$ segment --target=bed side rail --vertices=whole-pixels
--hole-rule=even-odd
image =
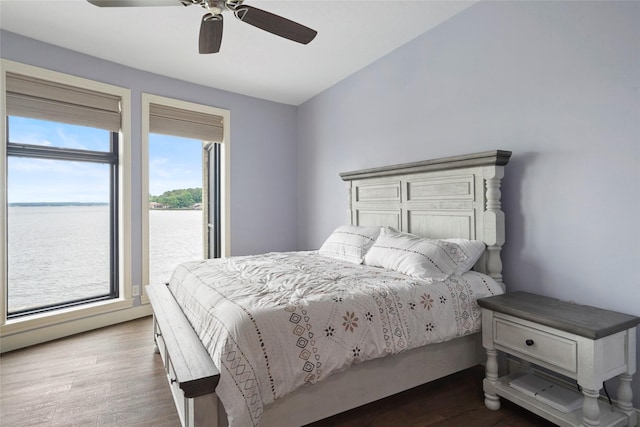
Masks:
[[[175,381],[183,392],[185,398],[192,398],[214,393],[219,380],[220,373],[195,332],[181,310],[167,286],[162,284],[154,284],[145,287],[152,306],[156,324],[169,356],[175,375]]]

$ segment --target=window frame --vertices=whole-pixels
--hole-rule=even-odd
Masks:
[[[19,157],[31,159],[43,159],[63,161],[72,161],[88,163],[97,163],[109,166],[109,215],[110,219],[109,242],[109,292],[105,295],[94,296],[72,299],[12,312],[7,308],[7,320],[48,312],[95,302],[116,299],[119,295],[119,278],[117,274],[118,270],[118,230],[119,226],[118,209],[119,202],[118,193],[119,134],[115,132],[109,132],[109,138],[110,150],[104,152],[25,144],[13,142],[7,137],[6,150],[7,162],[9,157]],[[7,287],[12,286],[7,280]],[[10,135],[10,129],[7,124],[8,131]],[[60,123],[58,120],[51,123]],[[4,253],[8,254],[8,248]]]
[[[79,328],[73,321],[91,318],[90,324],[103,321],[94,316],[108,315],[132,307],[131,248],[131,95],[129,89],[7,60],[0,59],[0,105],[6,117],[6,73],[20,74],[58,83],[115,95],[121,99],[121,127],[118,133],[117,196],[117,235],[111,237],[116,239],[117,251],[118,297],[34,314],[7,319],[8,310],[7,297],[7,201],[7,119],[0,120],[0,162],[0,242],[3,246],[3,255],[0,260],[0,335],[4,341],[2,351],[23,346],[27,343],[39,342],[43,340],[37,331],[44,327],[55,326],[57,335],[62,336],[76,332]]]
[[[150,118],[150,104],[154,104],[186,110],[220,116],[223,122],[223,138],[221,142],[214,142],[218,146],[219,186],[219,198],[221,206],[216,207],[220,214],[220,240],[219,257],[225,257],[230,255],[230,166],[230,111],[225,109],[215,107],[147,93],[142,93],[141,149],[142,177],[142,257],[142,281],[145,286],[149,284],[149,177],[149,140]],[[146,293],[142,288],[141,293],[142,303],[149,303]],[[203,182],[203,188],[207,187]]]

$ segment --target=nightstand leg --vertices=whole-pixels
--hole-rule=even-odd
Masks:
[[[583,422],[584,426],[593,427],[600,426],[600,411],[598,403],[599,394],[599,390],[593,390],[587,389],[583,387],[582,391],[584,395],[583,414]]]
[[[487,356],[486,367],[486,377],[483,383],[483,386],[485,398],[484,402],[486,407],[491,410],[496,410],[500,409],[500,402],[499,398],[495,393],[495,385],[498,380],[498,370],[497,351],[492,349],[486,349]]]
[[[631,387],[631,383],[633,376],[629,374],[622,374],[618,376],[619,381],[617,393],[618,400],[616,405],[620,410],[626,414],[629,420],[628,425],[630,427],[635,427],[637,424],[637,416],[632,403],[633,393]]]

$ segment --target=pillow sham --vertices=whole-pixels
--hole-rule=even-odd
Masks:
[[[328,237],[319,250],[320,254],[331,258],[338,259],[356,264],[360,264],[363,262],[365,255],[374,243],[380,232],[380,227],[376,226],[369,227],[363,226],[344,225],[339,227]]]
[[[453,275],[459,276],[471,270],[487,248],[484,242],[478,240],[458,239],[444,239],[444,241],[453,243],[457,245],[463,253],[467,256],[466,260],[459,263]]]
[[[411,234],[402,233],[386,227],[381,229],[380,234],[374,244],[365,256],[364,263],[371,266],[376,266],[394,270],[404,274],[434,282],[445,280],[455,274],[462,274],[473,266],[476,262],[463,250],[478,249],[480,245],[463,243],[460,239],[436,240],[422,238]],[[482,251],[477,255],[474,251],[473,256],[481,257]]]

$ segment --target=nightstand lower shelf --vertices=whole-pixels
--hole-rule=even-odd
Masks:
[[[504,398],[560,426],[565,426],[570,427],[583,425],[583,413],[581,408],[569,413],[563,413],[509,386],[509,382],[521,374],[515,374],[499,378],[494,387],[496,395]],[[617,408],[613,408],[606,402],[599,401],[600,411],[600,427],[614,427],[627,425],[628,417]]]

